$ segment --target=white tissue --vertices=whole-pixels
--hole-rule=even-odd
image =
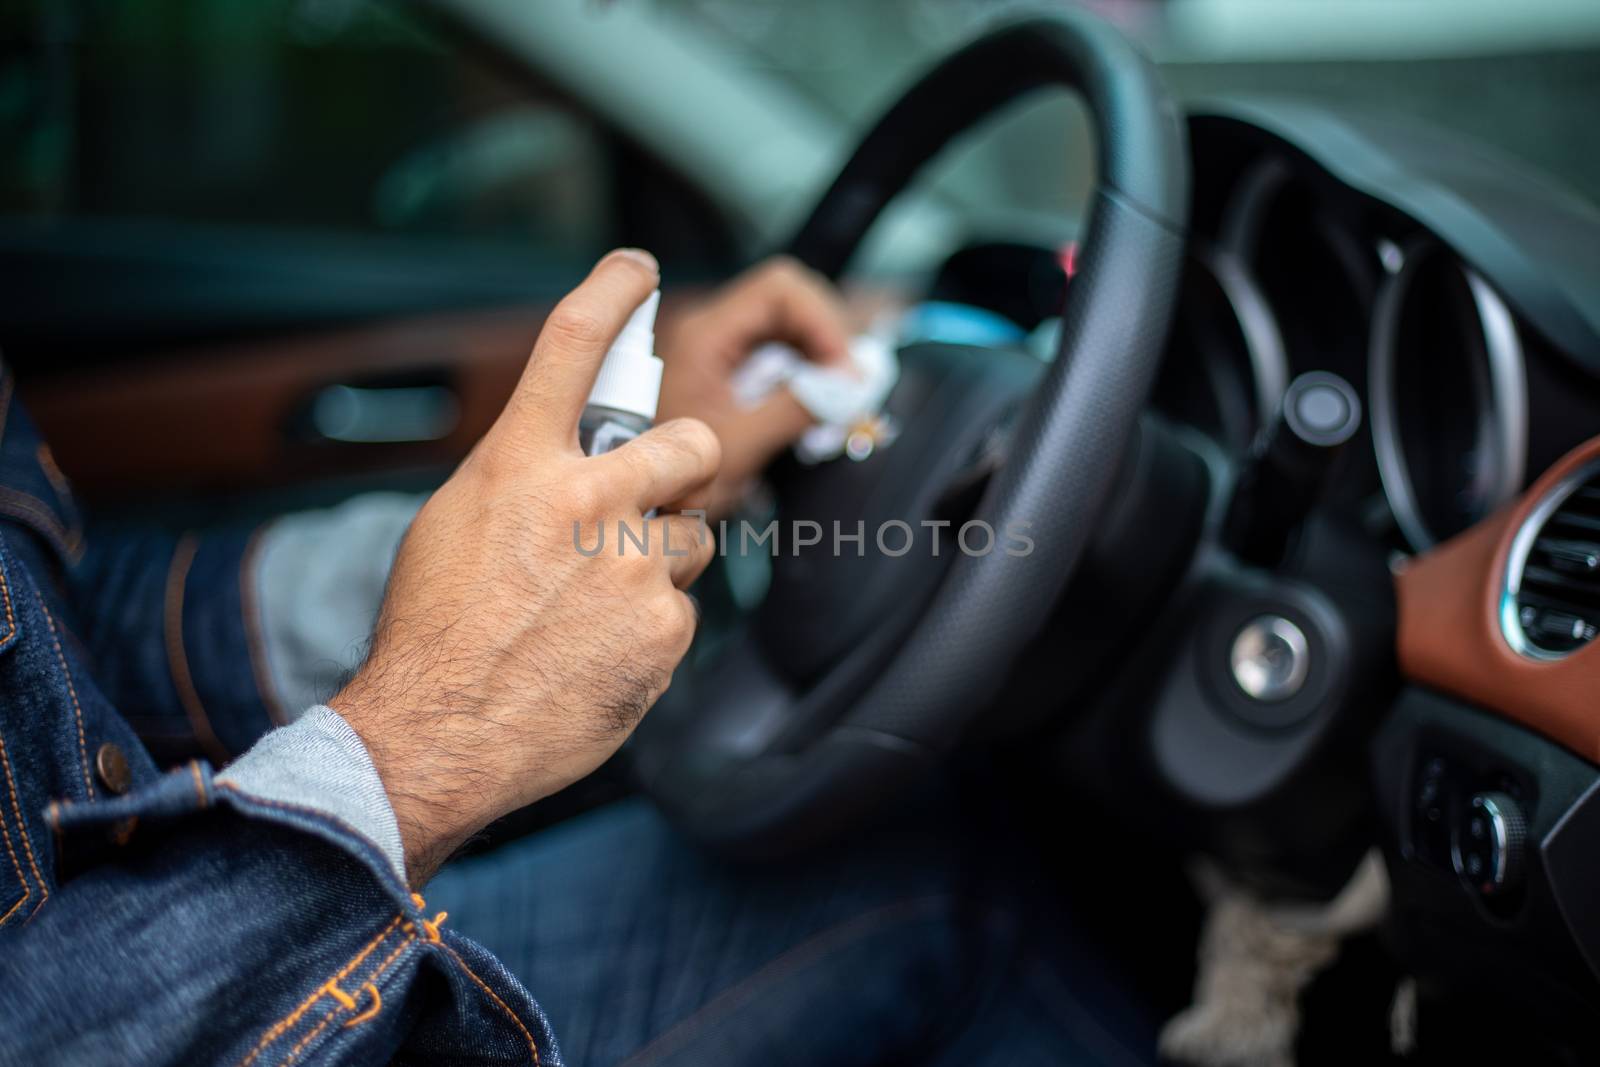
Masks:
[[[756,349],[734,375],[732,386],[736,401],[745,408],[756,407],[778,387],[786,387],[819,422],[809,430],[795,448],[804,460],[815,462],[839,456],[851,432],[864,421],[877,416],[899,377],[899,365],[892,343],[874,334],[860,334],[851,341],[849,367],[824,367],[810,362],[789,345],[774,342]]]

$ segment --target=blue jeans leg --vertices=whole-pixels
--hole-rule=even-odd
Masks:
[[[997,866],[949,819],[923,818],[791,865],[743,867],[708,857],[684,843],[646,803],[629,800],[445,869],[428,890],[429,905],[451,911],[450,925],[493,950],[544,1006],[569,1065],[761,1065],[1053,1062],[1118,1066],[1145,1061],[1082,1014],[1099,1012],[1050,985],[1060,973],[1034,957],[1030,924],[1010,892],[995,892]]]

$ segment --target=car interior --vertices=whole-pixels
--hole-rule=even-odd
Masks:
[[[781,458],[746,511],[760,520],[1027,524],[1034,553],[830,556],[827,543],[725,552],[700,584],[703,629],[671,688],[618,758],[589,781],[501,824],[480,849],[640,791],[705,847],[753,859],[823,847],[937,776],[1007,815],[1051,867],[1062,907],[1096,916],[1096,937],[1161,1016],[1191,1002],[1206,899],[1197,864],[1266,901],[1329,902],[1376,849],[1388,884],[1388,907],[1304,991],[1297,1063],[1592,1063],[1600,1048],[1600,718],[1600,186],[1582,190],[1497,146],[1391,107],[1279,92],[1173,93],[1121,27],[1069,4],[962,27],[839,132],[787,214],[752,222],[713,168],[670,158],[555,62],[534,61],[496,3],[270,3],[247,15],[165,0],[138,16],[121,4],[13,4],[0,121],[11,144],[0,217],[0,349],[63,471],[103,521],[223,525],[328,505],[362,491],[435,487],[499,414],[547,311],[595,252],[622,242],[652,249],[665,266],[664,316],[764,252],[787,251],[897,328],[901,377],[886,406],[894,440],[830,463]],[[1043,98],[1071,104],[1073,213],[1005,203],[1009,159],[972,213],[941,182],[951,159],[982,150],[985,127]],[[933,255],[901,270],[883,235],[918,223]],[[602,42],[633,14],[577,3]],[[1396,1038],[1401,999],[1415,1024]]]

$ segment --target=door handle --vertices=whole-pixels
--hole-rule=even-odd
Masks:
[[[460,423],[461,406],[455,391],[447,385],[433,384],[383,386],[361,386],[334,384],[323,387],[313,395],[306,410],[309,435],[314,440],[354,444],[415,443],[436,441],[446,438]]]

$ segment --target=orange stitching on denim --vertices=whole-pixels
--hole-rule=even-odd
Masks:
[[[338,1015],[337,1010],[325,1017],[295,1045],[291,1048],[285,1058],[279,1063],[279,1067],[288,1067],[312,1041],[328,1027]]]
[[[244,1060],[240,1067],[246,1067],[260,1051],[293,1025],[323,995],[328,985],[336,984],[362,963],[395,928],[402,917],[397,916],[385,928],[339,971],[292,1012],[267,1032],[249,1057]],[[409,938],[401,943],[409,943]]]
[[[119,847],[126,846],[131,839],[136,829],[138,822],[138,816],[132,816],[117,824],[112,830],[112,840]]]
[[[23,892],[23,896],[2,916],[0,916],[0,926],[4,925],[18,909],[22,907],[31,897],[31,890],[25,881],[22,882]]]
[[[451,956],[462,969],[499,1007],[516,1025],[527,1041],[532,1055],[532,1062],[537,1067],[541,1063],[536,1042],[527,1027],[511,1008],[479,977],[475,973],[460,955],[449,945],[441,944],[441,948]]]
[[[50,631],[55,652],[61,667],[75,715],[82,773],[88,799],[93,799],[95,795],[87,755],[86,739],[82,709],[73,679],[63,651],[58,631],[53,616],[50,612],[42,594],[36,590],[36,596]]]
[[[267,664],[265,643],[260,632],[260,620],[257,613],[255,593],[251,580],[252,569],[261,539],[261,533],[258,529],[251,537],[241,557],[240,568],[240,589],[241,611],[246,644],[256,688],[270,720],[276,725],[285,725],[289,720],[286,710],[280,701],[271,682],[271,674]]]
[[[5,748],[4,738],[0,736],[0,769],[3,769],[9,792],[13,812],[19,825],[19,831],[32,872],[41,889],[42,896],[40,907],[49,900],[49,889],[38,868],[18,799],[13,774]]]
[[[381,977],[405,950],[416,941],[414,936],[405,938],[375,969],[370,980],[374,982]]]
[[[291,1048],[284,1059],[279,1062],[279,1067],[288,1067],[308,1045],[313,1040],[325,1030],[337,1016],[336,1011],[326,1016]]]
[[[382,1005],[381,995],[375,983],[369,981],[361,988],[370,993],[372,1003],[368,1009],[348,1020],[343,1024],[345,1028],[352,1028],[365,1023],[376,1017],[380,1013]]]
[[[165,641],[167,648],[170,674],[196,741],[217,766],[228,762],[228,752],[217,737],[210,723],[190,672],[183,642],[183,607],[187,574],[198,550],[198,540],[191,534],[183,537],[175,548],[168,574],[165,602]]]
[[[0,834],[4,839],[6,849],[17,875],[19,883],[23,891],[23,895],[0,919],[0,927],[20,908],[32,897],[32,889],[23,872],[11,840],[4,813],[0,810]]]
[[[325,991],[336,1000],[347,1010],[354,1010],[357,1004],[356,998],[342,990],[335,981],[330,980],[324,987]]]
[[[299,1055],[338,1015],[337,1009],[325,1017],[295,1045],[277,1067],[288,1067]],[[377,968],[367,986],[372,988],[375,1000],[378,992],[374,983],[387,969],[392,962],[413,943],[414,938],[407,938]],[[377,1012],[376,1006],[369,1012],[357,1017],[360,1021],[365,1021]],[[346,1027],[354,1025],[357,1019],[353,1019],[345,1022]],[[349,1010],[353,1009],[355,1002],[352,1000]]]
[[[202,809],[208,807],[208,798],[205,790],[203,777],[197,760],[191,760],[189,764],[199,804]]]
[[[403,918],[398,915],[385,927],[338,972],[326,983],[318,988],[295,1009],[268,1029],[250,1053],[240,1062],[239,1067],[248,1067],[270,1043],[278,1038],[305,1014],[323,994],[327,984],[340,981],[363,962],[396,927]]]
[[[424,917],[419,920],[421,926],[427,934],[428,940],[434,943],[439,943],[441,939],[439,928],[448,917],[448,912],[441,911],[430,921]],[[424,897],[420,893],[413,891],[410,895],[410,899],[420,912],[425,912],[427,905]],[[414,927],[408,922],[405,927],[408,931]]]
[[[0,642],[9,640],[16,632],[16,622],[8,582],[3,567],[0,567],[0,597],[3,601],[4,610],[7,626],[7,630],[4,636],[0,638]]]

